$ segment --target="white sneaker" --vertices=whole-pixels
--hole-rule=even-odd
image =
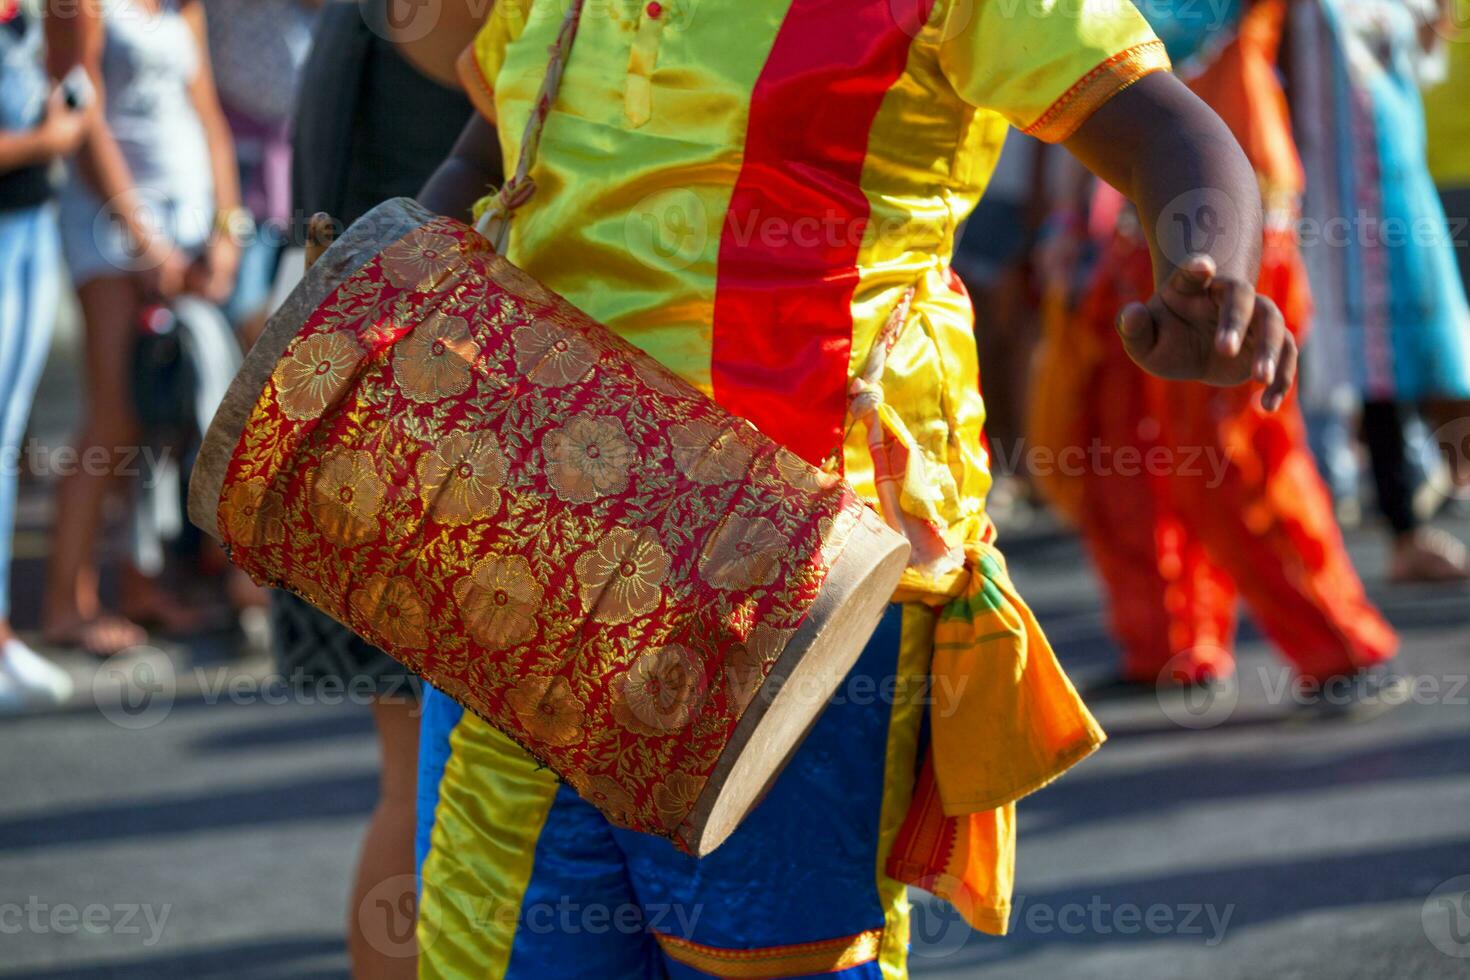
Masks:
[[[0,646],[0,673],[13,682],[29,706],[55,706],[70,700],[74,687],[70,675],[64,670],[36,653],[18,639],[11,639]]]

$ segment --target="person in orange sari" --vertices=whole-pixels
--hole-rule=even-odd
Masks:
[[[1396,653],[1397,637],[1366,598],[1334,520],[1330,498],[1314,466],[1294,392],[1276,413],[1266,413],[1247,389],[1212,388],[1141,376],[1111,340],[1118,307],[1150,298],[1154,288],[1144,227],[1112,188],[1102,185],[1094,197],[1093,214],[1113,214],[1096,267],[1075,315],[1062,328],[1064,342],[1049,344],[1046,361],[1067,360],[1070,375],[1083,374],[1071,412],[1050,405],[1043,420],[1063,418],[1065,433],[1047,432],[1042,441],[1083,450],[1070,461],[1060,452],[1051,494],[1081,529],[1109,598],[1111,627],[1122,649],[1122,682],[1129,686],[1209,683],[1232,675],[1237,599],[1244,599],[1261,628],[1303,679],[1360,679],[1334,707],[1386,702],[1382,685],[1395,675],[1378,668]],[[1257,291],[1275,301],[1299,342],[1308,328],[1312,305],[1293,228],[1303,177],[1275,64],[1285,9],[1284,0],[1259,0],[1236,12],[1227,41],[1181,8],[1171,17],[1155,4],[1146,11],[1191,88],[1224,118],[1257,171],[1267,219]],[[1230,201],[1207,190],[1170,208],[1169,215],[1205,242],[1229,216]],[[1057,374],[1057,363],[1042,362],[1042,377]]]

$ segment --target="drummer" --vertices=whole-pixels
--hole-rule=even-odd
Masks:
[[[1254,173],[1222,122],[1169,73],[1164,49],[1129,3],[1001,4],[995,0],[741,0],[587,4],[529,177],[487,204],[513,213],[507,258],[812,463],[838,470],[914,544],[914,569],[876,633],[850,676],[764,801],[713,855],[695,860],[660,840],[621,830],[488,725],[431,692],[425,705],[420,769],[421,975],[437,977],[905,977],[910,881],[950,898],[973,925],[998,934],[1006,929],[1014,842],[1013,799],[1051,780],[1102,740],[1007,577],[983,508],[989,480],[970,303],[948,268],[955,232],[980,196],[1008,126],[1065,147],[1136,203],[1151,236],[1158,295],[1120,311],[1119,340],[1142,369],[1167,377],[1262,385],[1266,408],[1279,405],[1295,374],[1296,350],[1274,306],[1254,294],[1261,227]],[[462,78],[480,113],[420,197],[429,209],[463,218],[517,156],[567,3],[500,3],[462,62]],[[900,696],[931,672],[940,686],[1007,695],[959,736],[973,751],[954,751],[954,719],[979,714],[965,697],[928,720],[933,742],[921,745],[922,698]],[[875,464],[865,427],[849,420],[849,392],[885,324],[911,298],[881,376],[856,386],[883,451]],[[1231,202],[1204,236],[1191,220],[1200,197]],[[1024,683],[985,673],[985,662],[1017,664]],[[984,786],[1010,787],[986,800]]]

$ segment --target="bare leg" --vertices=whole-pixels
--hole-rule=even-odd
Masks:
[[[78,645],[98,654],[108,654],[142,642],[147,637],[137,626],[118,617],[103,615],[98,592],[98,570],[95,550],[105,498],[117,487],[116,465],[96,465],[110,453],[116,463],[118,449],[137,442],[138,432],[131,405],[128,373],[131,356],[132,332],[139,308],[139,296],[131,279],[104,275],[82,285],[78,291],[85,323],[84,385],[87,401],[83,428],[77,443],[78,458],[85,462],[63,478],[57,493],[57,510],[42,627],[49,642]]]
[[[414,937],[416,894],[414,844],[419,720],[417,700],[381,698],[374,703],[374,717],[378,732],[381,757],[380,796],[366,831],[349,905],[348,946],[354,980],[412,980],[418,972]]]

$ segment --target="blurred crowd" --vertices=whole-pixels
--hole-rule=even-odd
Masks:
[[[995,177],[958,245],[954,266],[974,300],[995,483],[991,506],[1003,530],[1055,515],[1084,535],[1110,604],[1123,684],[1209,683],[1229,676],[1237,606],[1242,600],[1283,655],[1305,674],[1337,674],[1391,664],[1396,639],[1368,602],[1359,577],[1407,582],[1470,582],[1466,546],[1433,523],[1441,509],[1470,509],[1470,113],[1470,35],[1463,9],[1409,0],[1234,0],[1224,6],[1152,2],[1145,10],[1181,74],[1230,124],[1257,168],[1268,218],[1260,289],[1281,307],[1304,352],[1299,392],[1281,413],[1267,415],[1248,393],[1145,379],[1112,342],[1116,309],[1151,293],[1146,229],[1123,199],[1049,147],[1012,133]],[[284,674],[373,676],[384,757],[383,797],[359,878],[378,882],[412,866],[414,678],[295,599],[266,596],[182,517],[191,454],[238,364],[294,273],[303,216],[322,210],[348,222],[384,198],[416,192],[471,114],[451,67],[477,26],[471,12],[445,6],[432,31],[401,33],[371,5],[288,0],[101,0],[46,9],[28,0],[0,0],[0,591],[0,713],[67,700],[71,682],[35,646],[117,656],[149,638],[269,622]],[[73,290],[83,323],[80,458],[97,460],[58,481],[37,641],[23,642],[6,617],[20,453],[64,290]],[[1387,568],[1353,569],[1338,530],[1366,521],[1390,536]],[[1206,236],[1232,205],[1204,197],[1179,209]],[[128,544],[117,569],[100,568],[110,519],[124,526]],[[139,447],[163,468],[136,480]]]

